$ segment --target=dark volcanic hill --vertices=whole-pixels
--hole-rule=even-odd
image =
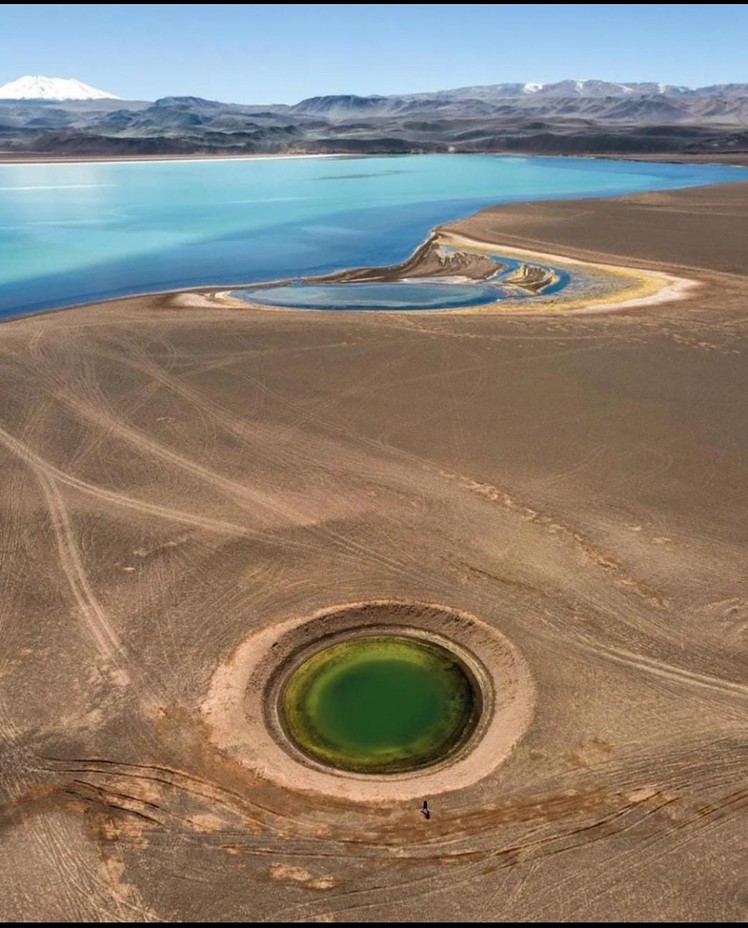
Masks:
[[[194,97],[168,97],[153,102],[113,100],[59,101],[0,100],[0,153],[57,155],[292,152],[382,153],[436,151],[695,155],[748,152],[748,84],[726,84],[696,89],[651,83],[622,84],[591,80],[570,80],[552,84],[498,84],[406,95],[384,96],[341,95],[310,97],[292,106],[227,104]]]

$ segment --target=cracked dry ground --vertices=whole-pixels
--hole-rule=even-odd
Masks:
[[[520,318],[253,312],[187,307],[170,297],[141,298],[18,321],[0,326],[0,654],[0,850],[2,919],[449,920],[741,919],[745,916],[746,708],[748,433],[746,283],[738,274],[705,268],[703,290],[684,303],[610,316]],[[473,787],[429,797],[433,818],[423,819],[419,802],[357,803],[279,788],[216,750],[199,711],[213,673],[253,630],[340,603],[371,599],[433,601],[474,615],[502,631],[523,653],[538,689],[534,719],[508,759]]]

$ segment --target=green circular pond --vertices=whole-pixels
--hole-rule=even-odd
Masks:
[[[418,639],[399,636],[357,638],[330,646],[304,661],[292,672],[280,695],[280,713],[287,735],[306,754],[331,766],[353,771],[375,773],[397,772],[421,767],[442,759],[465,740],[472,731],[480,711],[480,695],[461,663],[444,648]]]

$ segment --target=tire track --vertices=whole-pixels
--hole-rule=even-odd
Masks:
[[[109,660],[121,666],[127,663],[126,653],[106,613],[93,592],[79,554],[74,533],[67,510],[55,482],[47,475],[40,471],[35,470],[47,504],[58,550],[60,565],[67,579],[79,611],[90,634],[101,654]]]
[[[0,426],[0,442],[7,448],[35,469],[51,478],[105,502],[159,518],[166,519],[219,534],[240,537],[258,537],[258,533],[254,532],[239,524],[197,515],[172,508],[139,500],[120,493],[103,488],[73,476],[49,463]]]

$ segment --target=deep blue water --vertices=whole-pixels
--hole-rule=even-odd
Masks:
[[[485,155],[418,155],[391,157],[10,165],[0,165],[0,318],[110,297],[198,285],[236,285],[323,273],[354,266],[387,264],[404,260],[435,225],[495,203],[569,197],[608,196],[746,179],[746,170],[725,166],[657,164],[584,159],[505,157]]]

